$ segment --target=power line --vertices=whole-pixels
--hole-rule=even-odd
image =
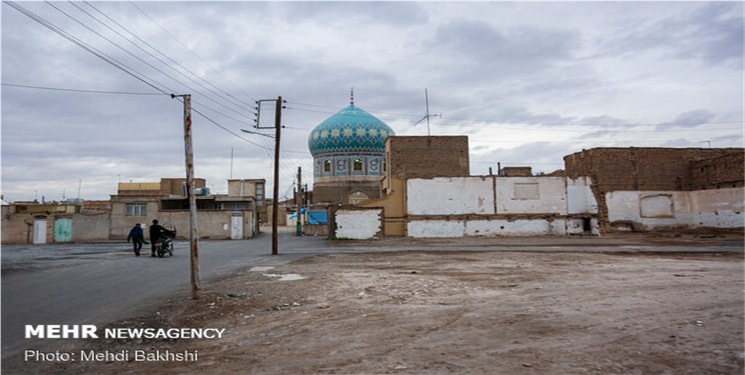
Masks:
[[[74,92],[88,93],[105,94],[133,95],[154,95],[158,96],[165,95],[169,95],[162,93],[153,93],[131,92],[105,91],[88,90],[76,89],[70,89],[49,87],[37,86],[25,85],[6,83],[2,83],[3,86],[17,87],[22,88],[38,89],[59,91]]]
[[[179,44],[186,49],[208,67],[213,71],[217,73],[227,82],[231,84],[242,93],[250,98],[255,102],[256,100],[237,86],[230,80],[225,77],[222,73],[213,67],[197,54],[190,48],[183,43],[175,36],[162,26],[134,3],[135,2],[129,1],[132,6],[140,12],[153,23],[170,36]]]
[[[227,92],[216,86],[210,82],[196,74],[173,59],[161,51],[157,48],[153,47],[151,44],[144,40],[109,16],[105,13],[94,6],[86,0],[83,0],[84,3],[95,10],[99,13],[124,30],[141,42],[173,63],[193,76],[201,80],[205,83],[213,87],[224,94],[228,97],[240,103],[253,107],[250,103],[245,102],[231,95]]]
[[[126,53],[177,83],[193,92],[199,93],[200,92],[182,82],[158,68],[138,56],[130,51],[94,30],[79,20],[47,1],[44,2],[50,6],[95,34]],[[221,106],[242,116],[249,117],[244,114],[222,104],[218,102],[206,95],[203,97]],[[85,13],[92,17],[97,21],[101,22],[87,12]],[[172,92],[176,90],[168,89]],[[165,65],[173,69],[173,68],[166,64]],[[158,61],[162,63],[162,59]],[[177,71],[178,73],[183,74]]]
[[[139,76],[137,74],[144,76],[145,75],[126,65],[85,43],[48,21],[23,7],[12,1],[5,1],[3,2],[40,24],[99,58],[121,70],[131,76],[160,92],[171,95],[154,84]]]
[[[208,87],[205,86],[178,70],[143,48],[128,38],[112,28],[88,12],[83,9],[73,2],[68,1],[74,6],[98,22],[105,27],[114,32],[121,37],[126,40],[139,49],[157,60],[177,73],[181,74],[185,78],[205,89],[215,95],[224,99],[230,103],[240,108],[245,109],[241,107],[239,100],[237,105],[233,100],[238,100],[230,98],[226,98]],[[88,2],[84,2],[90,7],[127,32],[135,38],[179,67],[190,74],[224,93],[229,97],[231,96],[220,89],[203,78],[197,75],[144,40],[125,27]]]

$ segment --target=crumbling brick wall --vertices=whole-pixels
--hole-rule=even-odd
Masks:
[[[722,157],[733,166],[732,158],[742,157],[744,148],[632,148],[595,148],[575,153],[564,157],[566,176],[572,178],[587,176],[592,178],[592,189],[598,203],[600,227],[604,231],[609,230],[608,213],[605,197],[607,192],[616,191],[673,191],[688,190],[700,184],[706,178],[692,172],[692,163]],[[736,172],[722,172],[722,176],[735,176]],[[720,165],[719,162],[711,165]],[[743,167],[739,167],[741,173]]]
[[[690,162],[691,178],[689,189],[693,190],[706,189],[716,189],[728,187],[740,187],[745,185],[745,152],[734,152],[728,154],[707,159],[697,160]]]

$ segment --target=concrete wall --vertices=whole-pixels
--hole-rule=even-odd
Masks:
[[[2,220],[2,244],[28,244],[33,243],[33,225],[35,217],[43,217],[47,220],[46,243],[55,243],[55,238],[54,233],[58,213],[37,213],[15,212],[8,206],[3,215]],[[109,216],[106,212],[99,214],[59,214],[62,217],[72,219],[71,241],[80,241],[105,240],[109,239]]]
[[[21,244],[32,243],[33,239],[33,224],[35,216],[41,216],[37,213],[15,213],[9,209],[8,213],[2,217],[2,244]],[[47,219],[47,242],[53,242],[54,238],[54,224],[53,215],[44,215]]]
[[[558,218],[554,219],[517,219],[513,220],[499,219],[470,218],[462,220],[415,220],[408,222],[407,228],[409,237],[419,238],[438,237],[489,236],[516,236],[580,234],[585,233],[583,219]],[[598,235],[597,219],[588,219],[593,229],[591,233]]]
[[[407,214],[412,215],[451,215],[474,214],[495,214],[493,177],[445,177],[447,178],[419,179],[411,179],[407,181]]]
[[[598,214],[598,204],[591,189],[592,181],[590,177],[580,177],[576,179],[567,178],[567,214],[581,214],[585,213],[590,214]]]
[[[521,220],[475,220],[466,222],[465,234],[469,236],[503,236],[507,235],[514,236],[537,235],[562,235],[566,234],[566,225],[564,219],[555,220],[535,219],[523,219]]]
[[[98,214],[72,214],[72,241],[82,241],[105,240],[109,240],[110,217],[108,213],[102,213]]]
[[[697,228],[707,227],[718,228],[745,228],[743,210],[743,204],[745,197],[743,187],[711,190],[681,191],[619,191],[607,193],[605,198],[608,206],[608,218],[612,227],[622,230],[630,229],[643,230],[680,227]]]
[[[528,214],[551,213],[566,215],[567,211],[566,182],[564,177],[504,177],[496,179],[497,191],[497,214]]]
[[[336,232],[335,236],[338,238],[361,239],[368,239],[380,235],[382,227],[382,209],[369,209],[365,210],[338,210],[335,217],[336,223]]]
[[[197,212],[198,234],[199,239],[231,239],[231,229],[232,211],[226,210],[205,210]],[[190,235],[190,215],[189,211],[177,210],[179,211],[164,211],[159,213],[159,221],[161,225],[164,223],[173,223],[176,227],[178,233],[177,238],[182,239],[188,239]],[[248,210],[241,211],[243,216],[243,238],[251,238],[256,235],[255,230],[254,214]],[[146,229],[146,238],[149,237]]]
[[[465,226],[464,221],[458,220],[449,221],[443,220],[416,220],[407,223],[407,231],[409,237],[420,238],[434,238],[463,237],[465,232]]]

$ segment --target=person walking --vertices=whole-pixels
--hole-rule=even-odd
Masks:
[[[144,233],[140,223],[137,223],[131,230],[128,236],[127,241],[133,243],[134,252],[136,256],[140,256],[140,251],[142,247],[144,240]]]

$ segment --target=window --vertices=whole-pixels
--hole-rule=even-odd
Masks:
[[[331,161],[329,160],[325,160],[324,163],[324,170],[323,168],[324,173],[330,173],[331,171]]]
[[[147,204],[145,203],[137,203],[133,204],[126,204],[126,216],[147,216]]]
[[[353,169],[355,172],[364,170],[363,169],[363,167],[362,160],[358,158],[356,159],[354,159]]]
[[[514,199],[520,199],[527,200],[540,199],[539,191],[537,183],[516,183],[514,186]]]
[[[261,206],[263,205],[264,195],[264,184],[262,183],[257,183],[256,186],[256,204],[257,206]]]
[[[369,197],[364,193],[360,191],[354,192],[356,193],[351,194],[348,200],[350,204],[354,204],[355,205],[365,201],[369,199]]]

